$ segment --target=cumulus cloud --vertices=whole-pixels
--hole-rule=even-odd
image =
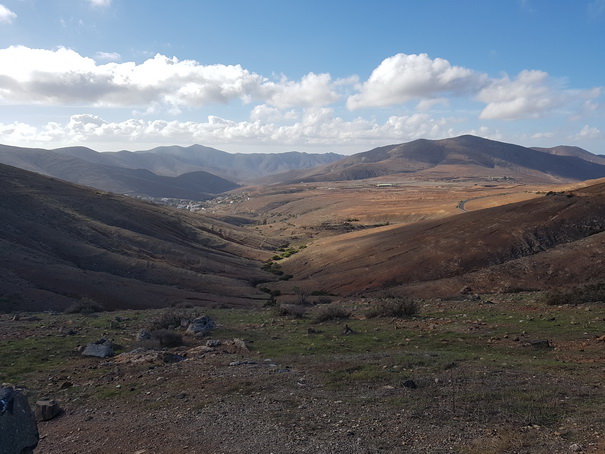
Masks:
[[[275,122],[258,119],[239,122],[215,116],[209,116],[206,122],[129,119],[117,122],[106,121],[98,115],[86,114],[73,115],[64,125],[53,121],[39,128],[22,123],[0,124],[0,142],[18,144],[25,146],[39,146],[51,142],[56,146],[78,143],[136,143],[138,147],[145,143],[160,143],[245,144],[255,143],[259,144],[304,146],[313,145],[355,144],[359,146],[373,146],[378,143],[404,141],[420,138],[440,138],[453,132],[447,129],[448,121],[432,119],[428,114],[415,114],[408,116],[392,116],[383,123],[361,118],[348,121],[334,115],[332,108],[305,108],[299,115],[293,116],[288,112]],[[262,114],[277,115],[270,106]]]
[[[565,92],[555,85],[546,72],[534,70],[523,70],[515,79],[505,76],[492,82],[478,93],[477,99],[487,104],[480,115],[480,119],[492,119],[509,120],[534,117],[538,117],[562,105],[566,98]]]
[[[599,129],[595,127],[591,127],[585,124],[581,131],[580,131],[573,137],[577,140],[590,139],[600,139],[603,137],[602,133]]]
[[[283,77],[279,84],[271,83],[264,84],[263,89],[268,103],[281,108],[287,108],[295,106],[304,106],[315,107],[328,105],[337,101],[340,97],[333,88],[330,74],[318,74],[310,73],[302,77],[301,82],[290,81]]]
[[[469,69],[452,65],[446,60],[441,58],[431,59],[427,54],[411,55],[401,53],[383,60],[371,74],[367,81],[357,86],[359,93],[350,96],[347,101],[348,108],[352,110],[368,107],[378,107],[404,103],[413,99],[430,98],[447,93],[458,95],[476,90],[484,83],[485,77]]]
[[[337,101],[339,97],[334,87],[341,82],[333,83],[329,74],[307,74],[299,81],[291,81],[284,78],[278,82],[272,82],[237,65],[203,65],[195,61],[172,58],[159,54],[139,64],[133,62],[97,64],[94,59],[82,56],[73,50],[64,48],[54,50],[34,49],[21,46],[14,46],[0,50],[0,103],[70,105],[84,102],[94,106],[117,107],[140,107],[154,105],[166,105],[177,111],[181,107],[198,107],[214,103],[227,103],[237,99],[245,103],[261,101],[279,108],[324,106]],[[116,60],[120,58],[119,54],[109,53],[98,53],[96,59],[101,60]]]
[[[0,4],[0,23],[12,23],[12,21],[16,19],[17,15],[12,11],[2,4]]]
[[[86,102],[94,106],[130,107],[146,105],[157,102],[178,106],[199,106],[211,103],[226,103],[233,99],[246,99],[257,94],[264,79],[260,76],[245,70],[240,65],[213,65],[205,66],[193,61],[167,57],[159,54],[141,64],[113,62],[99,65],[91,58],[81,56],[73,50],[62,48],[55,50],[33,49],[21,46],[13,46],[0,51],[0,102],[9,103],[37,104],[42,103],[63,105]]]
[[[360,83],[357,75],[335,80],[329,73],[310,73],[295,81],[285,77],[269,79],[236,65],[204,65],[192,60],[183,60],[158,54],[142,62],[120,62],[119,54],[99,53],[92,59],[65,48],[50,50],[14,46],[0,50],[0,105],[84,106],[89,113],[74,115],[64,123],[55,122],[36,127],[22,123],[0,124],[0,143],[39,145],[52,142],[57,146],[79,143],[100,144],[104,143],[139,144],[145,143],[264,144],[303,146],[356,144],[360,147],[401,142],[422,138],[440,138],[465,133],[476,133],[499,140],[501,136],[476,124],[472,128],[459,126],[474,120],[513,120],[559,114],[569,121],[595,122],[601,110],[602,87],[586,90],[570,90],[543,71],[525,70],[514,76],[489,77],[466,68],[454,66],[444,59],[431,59],[426,54],[414,55],[398,54],[383,61],[376,67],[367,81]],[[217,104],[227,104],[237,102],[248,111],[234,120],[205,112],[206,121],[153,120],[161,116],[183,119],[186,113]],[[415,112],[387,117],[352,118],[354,109],[399,105],[415,101]],[[100,108],[127,109],[134,118],[121,121],[108,121],[103,118],[105,110]],[[575,136],[583,140],[603,136],[597,128],[587,126]],[[350,110],[342,113],[344,98]]]

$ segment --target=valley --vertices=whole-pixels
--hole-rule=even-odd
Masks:
[[[426,156],[419,152],[420,143],[405,144],[236,184],[206,199],[130,197],[1,164],[0,235],[0,381],[23,391],[33,406],[41,398],[55,399],[64,411],[56,418],[38,422],[41,438],[35,454],[62,452],[188,453],[219,454],[280,452],[355,453],[507,453],[601,452],[605,450],[602,413],[605,322],[605,181],[600,158],[585,160],[577,149],[536,150],[532,167],[524,167],[520,147],[466,137],[429,142]],[[85,344],[109,340],[115,353],[105,359],[81,356]],[[201,314],[214,320],[212,331],[193,335],[188,328]],[[535,167],[535,160],[546,163],[547,173]],[[516,157],[504,163],[503,156],[511,153]]]

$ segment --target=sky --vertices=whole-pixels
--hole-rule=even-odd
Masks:
[[[98,151],[143,150],[162,145],[204,145],[230,152],[305,152],[353,154],[384,145],[404,143],[418,139],[440,139],[466,134],[527,146],[575,145],[597,154],[605,154],[605,0],[180,0],[0,0],[0,144],[55,149],[67,146],[87,146]]]

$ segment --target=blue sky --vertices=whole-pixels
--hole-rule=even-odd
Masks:
[[[323,1],[87,0],[0,0],[0,144],[52,148],[82,144],[100,151],[148,149],[158,145],[199,143],[232,152],[277,152],[290,151],[356,153],[387,144],[402,143],[421,138],[436,139],[468,134],[529,146],[575,145],[605,155],[605,0],[423,0]]]

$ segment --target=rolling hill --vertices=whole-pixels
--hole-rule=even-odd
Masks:
[[[312,291],[325,291],[341,295],[353,295],[375,290],[393,289],[427,297],[452,295],[468,284],[476,291],[489,293],[516,288],[547,290],[601,279],[605,274],[605,262],[601,258],[605,250],[605,180],[598,180],[588,186],[571,191],[552,193],[525,201],[456,215],[441,219],[353,232],[315,241],[302,251],[281,264],[283,270],[296,278],[288,284],[304,287]]]
[[[334,163],[323,165],[307,171],[300,170],[264,179],[263,182],[310,182],[355,180],[377,178],[390,180],[398,175],[426,179],[481,178],[485,179],[504,178],[514,181],[537,183],[560,183],[605,177],[605,160],[584,150],[571,147],[557,147],[550,149],[535,149],[466,135],[454,138],[439,140],[430,140],[422,139],[399,145],[385,146],[344,158]]]
[[[260,260],[266,259],[269,253],[260,246],[271,247],[271,240],[222,222],[186,212],[158,206],[128,197],[100,192],[9,166],[0,164],[0,181],[2,188],[0,203],[0,275],[0,303],[4,310],[58,310],[83,297],[94,299],[109,309],[162,307],[182,303],[205,305],[247,306],[256,304],[267,296],[253,287],[256,283],[270,279],[260,268]]]
[[[214,197],[218,194],[238,187],[236,183],[203,171],[195,171],[175,176],[158,175],[144,168],[129,168],[103,163],[102,154],[82,147],[70,150],[74,153],[63,153],[50,150],[23,148],[0,145],[0,163],[6,164],[52,177],[106,191],[136,196],[178,198],[198,200],[206,200]]]

